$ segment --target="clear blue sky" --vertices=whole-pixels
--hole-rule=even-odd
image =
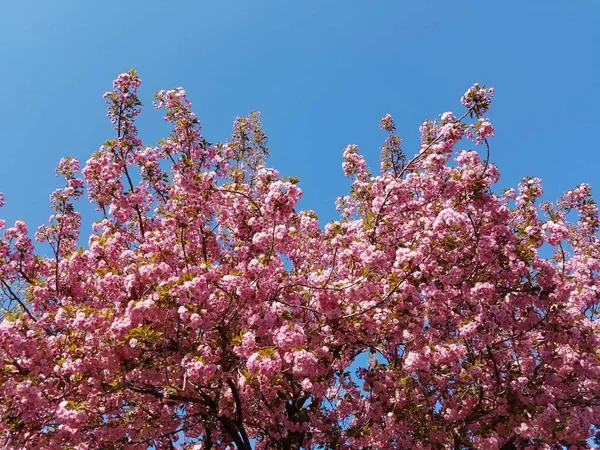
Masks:
[[[305,194],[301,207],[315,209],[324,221],[335,218],[334,199],[347,191],[341,168],[343,146],[358,143],[373,168],[377,167],[378,149],[385,136],[377,126],[382,114],[392,113],[410,156],[418,144],[418,127],[422,120],[449,110],[460,112],[459,97],[473,81],[496,87],[496,100],[490,115],[498,133],[492,144],[492,159],[503,173],[498,189],[513,186],[526,174],[543,178],[547,199],[554,199],[562,192],[582,182],[591,183],[600,200],[598,107],[600,103],[600,4],[597,0],[559,1],[324,1],[128,1],[4,1],[0,13],[0,84],[3,88],[0,116],[0,190],[5,193],[7,205],[0,213],[9,223],[18,217],[26,220],[33,231],[50,214],[48,195],[58,184],[53,172],[57,162],[66,154],[85,160],[112,134],[102,97],[116,75],[128,68],[137,68],[144,82],[140,95],[147,106],[140,121],[141,137],[151,146],[168,130],[150,104],[154,90],[179,86],[185,87],[203,124],[206,138],[214,142],[228,137],[234,117],[255,109],[261,110],[272,153],[270,164],[285,174],[299,177]]]

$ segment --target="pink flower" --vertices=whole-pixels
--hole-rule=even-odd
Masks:
[[[395,132],[396,128],[396,126],[392,117],[389,113],[382,117],[380,121],[380,128],[385,131],[389,133],[391,133]]]

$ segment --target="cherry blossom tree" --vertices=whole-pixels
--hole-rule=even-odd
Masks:
[[[221,144],[206,141],[183,88],[157,92],[154,105],[172,126],[172,134],[152,148],[142,143],[134,123],[141,109],[138,74],[133,70],[119,76],[105,97],[115,134],[82,167],[75,158],[62,158],[57,171],[66,184],[51,195],[53,215],[34,235],[49,251],[36,250],[26,224],[19,220],[11,228],[0,220],[0,279],[4,310],[0,327],[0,441],[5,449],[227,449],[528,449],[587,448],[600,420],[600,344],[598,319],[600,251],[597,208],[585,183],[564,194],[555,204],[536,204],[543,191],[539,178],[525,178],[515,191],[493,192],[500,173],[490,162],[488,139],[496,133],[486,115],[494,90],[475,84],[462,96],[463,114],[442,113],[438,119],[422,122],[420,151],[411,159],[406,158],[392,116],[385,115],[380,126],[389,134],[381,149],[380,174],[371,173],[356,146],[348,145],[343,154],[343,170],[352,180],[351,192],[337,201],[341,219],[320,227],[315,212],[295,207],[302,194],[296,178],[286,178],[265,165],[268,151],[258,112],[235,119],[232,136]],[[86,194],[99,214],[87,242],[80,248],[81,219],[75,201]],[[369,358],[355,370],[358,355]]]

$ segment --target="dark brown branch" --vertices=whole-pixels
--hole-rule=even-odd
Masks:
[[[0,280],[2,284],[8,292],[10,297],[19,304],[26,314],[35,322],[37,322],[37,319],[31,312],[24,303],[14,292],[9,284],[3,279],[1,280]]]
[[[246,432],[243,420],[243,416],[242,405],[237,388],[234,382],[228,377],[227,383],[231,389],[234,399],[236,407],[236,420],[237,426],[242,437],[245,443],[250,447],[251,447],[250,441]]]
[[[252,450],[251,446],[245,431],[238,431],[234,422],[227,417],[218,415],[218,405],[207,395],[201,393],[202,399],[193,397],[175,394],[169,394],[165,395],[165,393],[152,386],[137,386],[128,382],[124,385],[129,389],[135,392],[151,395],[157,398],[169,400],[185,402],[199,404],[207,406],[216,414],[218,419],[223,425],[240,450]],[[247,437],[241,438],[240,433],[241,433]]]

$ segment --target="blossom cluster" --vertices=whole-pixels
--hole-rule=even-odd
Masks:
[[[8,449],[143,449],[402,448],[429,449],[587,448],[600,422],[600,277],[598,210],[587,184],[574,188],[555,203],[536,204],[543,192],[541,180],[530,177],[501,195],[493,192],[500,172],[489,160],[489,141],[496,131],[485,116],[495,91],[475,84],[462,97],[465,113],[446,112],[421,124],[421,144],[413,159],[407,159],[391,115],[383,116],[381,127],[388,135],[381,149],[380,174],[371,173],[357,146],[349,144],[343,152],[342,171],[352,179],[350,192],[336,202],[342,216],[321,228],[315,212],[297,208],[302,192],[297,180],[267,167],[268,143],[257,111],[235,119],[231,137],[214,145],[205,139],[184,88],[158,91],[155,104],[173,131],[154,147],[142,144],[135,122],[142,108],[137,92],[141,80],[134,70],[119,76],[105,97],[115,134],[80,168],[77,160],[65,157],[57,167],[66,184],[51,195],[52,217],[34,236],[50,246],[51,255],[37,252],[24,221],[4,229],[0,239],[0,281],[4,311],[0,324],[0,447]],[[76,201],[85,194],[99,212],[90,236],[81,246],[81,220]],[[485,156],[470,148],[474,142],[487,145]]]

